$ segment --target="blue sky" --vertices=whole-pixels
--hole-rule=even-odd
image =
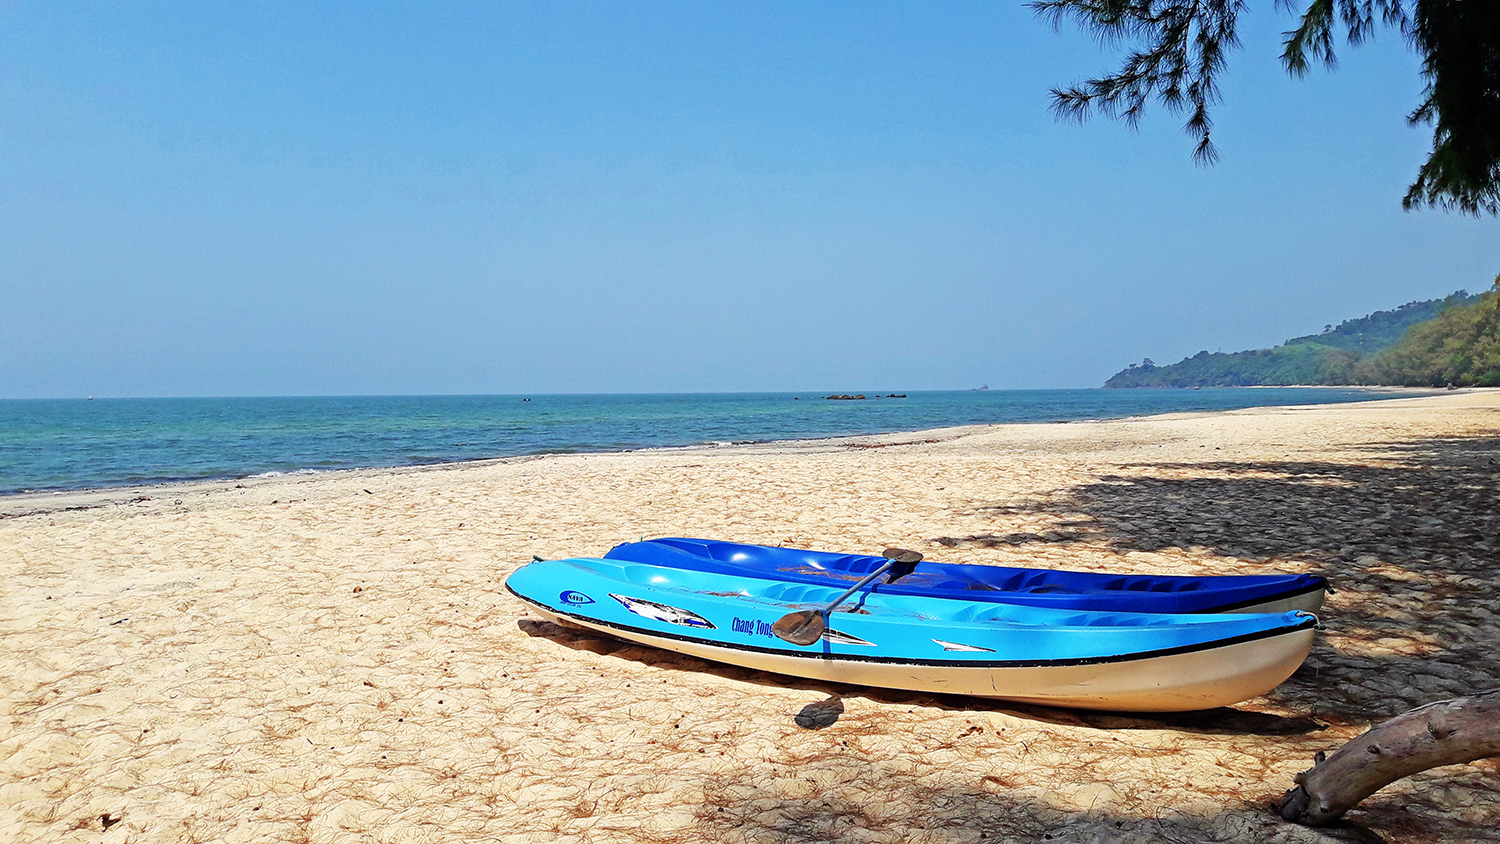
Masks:
[[[1017,3],[571,3],[499,4],[6,3],[0,17],[0,397],[934,389],[1092,387],[1130,362],[1267,346],[1370,311],[1489,285],[1500,268],[1498,221],[1400,209],[1400,198],[1430,146],[1430,131],[1404,125],[1421,89],[1417,60],[1389,31],[1361,48],[1342,48],[1340,70],[1291,80],[1275,61],[1289,17],[1267,0],[1252,3],[1215,118],[1219,165],[1195,167],[1180,120],[1154,108],[1136,132],[1108,120],[1062,124],[1048,112],[1048,89],[1114,67],[1117,53],[1070,29],[1058,33]]]

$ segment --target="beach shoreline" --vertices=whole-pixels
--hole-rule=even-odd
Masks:
[[[118,490],[161,490],[223,481],[260,483],[263,479],[355,470],[385,470],[561,455],[733,447],[796,448],[830,439],[905,433],[988,424],[1020,424],[1133,418],[1167,412],[1158,401],[1079,401],[1078,394],[1157,394],[1198,395],[1193,391],[1014,390],[1029,399],[988,408],[989,422],[972,422],[973,408],[929,408],[907,416],[850,416],[831,428],[845,427],[849,433],[838,433],[794,413],[768,426],[741,405],[722,412],[712,404],[682,407],[643,423],[630,404],[582,410],[571,396],[555,396],[570,433],[560,438],[553,427],[513,415],[503,396],[357,397],[356,401],[376,404],[353,409],[332,397],[237,399],[146,399],[150,405],[165,405],[148,414],[138,408],[99,418],[93,415],[42,417],[19,412],[6,418],[15,434],[4,448],[14,459],[0,471],[0,502],[19,496],[38,499],[75,493],[95,497]],[[1367,396],[1424,395],[1435,391],[1388,388],[1328,388],[1333,392]],[[432,412],[440,422],[416,435],[407,435],[401,423]],[[637,422],[628,432],[589,416],[600,411]],[[698,438],[673,442],[673,422],[695,427]],[[1277,404],[1318,403],[1304,387]],[[204,407],[218,401],[257,403],[253,408]],[[173,403],[187,402],[194,412],[173,414]],[[583,396],[584,400],[618,401],[629,396]],[[473,416],[475,402],[486,403],[484,420]],[[33,468],[31,455],[41,455],[47,470]],[[350,441],[381,442],[366,449],[349,446]],[[1180,412],[1217,412],[1226,408],[1209,406]],[[562,439],[566,447],[550,449],[541,443]],[[714,394],[738,400],[763,394]],[[1060,401],[1067,411],[1049,408],[1048,401]],[[639,444],[609,446],[622,438]],[[332,437],[324,426],[332,426],[343,434]],[[277,419],[298,421],[281,429]],[[1218,388],[1212,393],[1230,393],[1239,388]],[[63,445],[89,442],[91,449]],[[269,416],[264,401],[278,408]]]
[[[947,426],[852,435],[724,444],[698,444],[580,452],[549,452],[393,466],[298,470],[233,477],[198,479],[153,483],[0,493],[0,519],[46,512],[123,505],[141,499],[210,492],[289,482],[298,482],[345,476],[353,478],[521,462],[577,455],[610,455],[648,453],[731,453],[742,449],[771,454],[799,454],[846,447],[882,447],[950,439],[981,431],[1009,426],[1054,425],[1119,422],[1156,418],[1193,418],[1260,409],[1256,407],[1231,410],[1195,411],[1081,420],[1012,422]],[[1373,393],[1418,393],[1413,398],[1464,393],[1500,392],[1500,389],[1478,388],[1450,390],[1363,386],[1359,387],[1327,387],[1331,389],[1363,391]],[[1267,407],[1320,407],[1325,405],[1276,405]],[[1324,385],[1290,385],[1300,388],[1310,388]],[[1261,389],[1257,385],[1237,389]]]
[[[1327,404],[1063,423],[1018,423],[777,444],[556,455],[40,496],[0,498],[0,677],[0,836],[16,841],[551,841],[856,841],[1111,840],[1333,841],[1327,834],[1286,824],[1265,809],[1320,750],[1331,751],[1372,723],[1415,705],[1500,685],[1494,493],[1500,481],[1500,390]],[[668,534],[854,552],[903,545],[949,562],[1163,573],[1321,572],[1336,585],[1309,662],[1276,691],[1233,708],[1182,716],[1121,716],[835,686],[735,669],[568,630],[539,620],[503,591],[504,576],[533,557],[597,556],[618,542]],[[1392,841],[1500,840],[1500,767],[1491,761],[1419,774],[1370,798],[1350,820]]]

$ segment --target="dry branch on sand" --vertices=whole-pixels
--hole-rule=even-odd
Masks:
[[[1465,763],[1500,755],[1500,688],[1472,695],[1428,704],[1387,720],[1340,748],[1332,757],[1316,754],[1314,767],[1295,776],[1296,787],[1285,794],[1279,811],[1284,819],[1311,825],[1323,825],[1333,822],[1364,799],[1392,782],[1430,768]]]

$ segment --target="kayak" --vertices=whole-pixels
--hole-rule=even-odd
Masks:
[[[1303,574],[1208,576],[1127,575],[998,566],[923,562],[895,583],[875,586],[878,593],[1008,603],[1061,609],[1130,612],[1191,613],[1317,611],[1321,606],[1329,586],[1322,576]],[[605,554],[606,559],[626,560],[686,570],[816,584],[849,586],[887,562],[878,556],[824,552],[688,538],[661,538],[618,545]]]
[[[615,559],[582,558],[532,562],[507,577],[507,589],[545,619],[704,659],[815,680],[921,692],[966,695],[1056,706],[1121,711],[1187,711],[1224,706],[1263,694],[1285,680],[1302,664],[1311,646],[1316,618],[1305,611],[1249,614],[1156,614],[1072,611],[994,602],[860,592],[830,614],[823,635],[807,647],[774,636],[772,626],[787,613],[822,607],[839,595],[843,588],[650,565]]]

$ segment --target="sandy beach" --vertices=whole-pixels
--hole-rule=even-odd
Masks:
[[[1500,760],[1436,769],[1385,789],[1348,816],[1351,827],[1319,831],[1284,823],[1268,809],[1319,750],[1331,751],[1375,722],[1423,703],[1499,686],[1500,391],[1463,391],[1386,401],[1093,422],[979,427],[798,444],[518,459],[447,466],[0,499],[0,842],[348,842],[571,841],[728,842],[1231,841],[1500,841]],[[616,543],[666,534],[872,553],[896,544],[944,561],[1164,573],[1319,572],[1335,584],[1311,658],[1285,685],[1233,708],[1161,717],[1088,713],[829,685],[740,670],[564,629],[538,620],[502,589],[505,576],[530,559],[600,555]]]

